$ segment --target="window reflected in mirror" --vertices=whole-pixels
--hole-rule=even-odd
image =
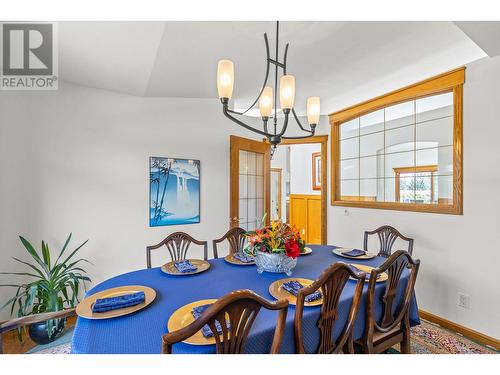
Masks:
[[[447,179],[437,177],[453,176],[453,93],[444,93],[402,103],[382,109],[355,119],[346,123],[348,130],[340,132],[346,136],[341,142],[340,163],[341,197],[363,201],[374,201],[429,204],[452,201]],[[341,130],[345,124],[340,124]]]
[[[353,117],[356,107],[345,109],[347,120],[335,121],[335,115],[344,115],[342,111],[331,115],[331,124],[338,127],[335,133],[338,147],[338,159],[334,170],[334,189],[333,203],[341,205],[343,201],[358,202],[351,205],[363,207],[359,202],[378,202],[413,205],[454,205],[454,184],[461,175],[461,170],[457,178],[454,163],[455,153],[461,150],[461,139],[455,139],[455,126],[461,126],[461,117],[455,119],[455,113],[461,114],[462,93],[461,84],[436,93],[415,95],[411,98],[393,103],[389,99],[385,106],[367,112],[363,110],[367,102],[359,105],[362,115]],[[460,112],[457,112],[457,103],[460,103]],[[383,101],[382,97],[373,101]],[[371,203],[367,207],[376,207]]]

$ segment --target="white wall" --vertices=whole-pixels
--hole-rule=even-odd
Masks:
[[[393,225],[406,235],[415,238],[414,255],[422,261],[416,286],[419,308],[496,338],[500,338],[500,295],[498,287],[498,274],[496,267],[500,262],[499,242],[500,238],[500,201],[498,197],[500,182],[500,153],[498,148],[500,108],[499,104],[500,70],[500,57],[491,59],[487,58],[467,66],[464,90],[464,215],[460,216],[355,208],[347,208],[348,216],[345,215],[346,207],[328,207],[328,242],[332,244],[361,247],[363,238],[363,231],[385,224]],[[457,307],[458,293],[470,294],[470,309]],[[359,102],[355,97],[351,104]]]
[[[312,144],[302,144],[292,145],[290,148],[290,194],[297,194],[320,195],[321,191],[312,189],[312,154],[321,151],[321,143],[316,143]]]
[[[96,266],[86,266],[95,284],[114,275],[145,267],[145,246],[156,243],[175,230],[185,231],[202,240],[210,240],[221,235],[228,229],[229,207],[229,133],[252,137],[252,133],[242,130],[223,116],[220,103],[216,100],[141,98],[67,84],[61,84],[57,92],[0,92],[0,271],[17,271],[22,269],[10,257],[17,256],[28,260],[17,236],[22,234],[38,247],[41,240],[47,240],[57,251],[70,232],[73,232],[73,246],[89,238],[89,242],[79,254],[93,262]],[[148,223],[149,156],[189,158],[201,160],[201,223],[192,225],[149,228]],[[12,288],[0,288],[0,306],[13,292]],[[14,278],[0,276],[0,283],[10,283]],[[0,319],[8,318],[8,310],[0,311]],[[161,257],[153,257],[157,264],[161,264]]]

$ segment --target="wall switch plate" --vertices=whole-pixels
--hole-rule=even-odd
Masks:
[[[458,306],[463,308],[470,309],[470,296],[462,293],[459,293],[458,296]]]

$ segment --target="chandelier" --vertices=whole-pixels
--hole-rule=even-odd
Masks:
[[[276,21],[276,30],[275,59],[271,58],[267,34],[264,32],[264,38],[267,58],[266,71],[263,85],[257,97],[247,109],[240,112],[229,109],[229,101],[233,93],[234,79],[234,65],[232,61],[226,59],[218,61],[217,78],[218,95],[223,106],[223,112],[225,116],[242,127],[266,137],[272,147],[272,152],[283,139],[301,139],[314,136],[316,127],[318,123],[320,114],[320,97],[308,97],[307,102],[307,117],[310,129],[306,129],[301,123],[294,109],[295,91],[295,76],[287,74],[287,56],[289,44],[286,44],[282,61],[278,61],[279,47],[279,21]],[[246,113],[258,103],[262,123],[262,128],[251,126],[235,116],[240,116],[244,118]],[[299,136],[285,136],[289,121],[290,113],[303,134]],[[271,65],[274,65],[274,87],[267,86]],[[279,106],[283,113],[282,124],[278,124],[277,94],[279,90]],[[279,68],[282,72],[278,87]],[[272,124],[267,124],[271,118]]]

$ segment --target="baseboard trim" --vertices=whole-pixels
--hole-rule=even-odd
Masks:
[[[419,310],[420,317],[433,323],[435,323],[445,328],[459,333],[465,336],[482,344],[487,345],[496,349],[500,351],[500,340],[494,338],[486,335],[443,318],[423,310]]]

